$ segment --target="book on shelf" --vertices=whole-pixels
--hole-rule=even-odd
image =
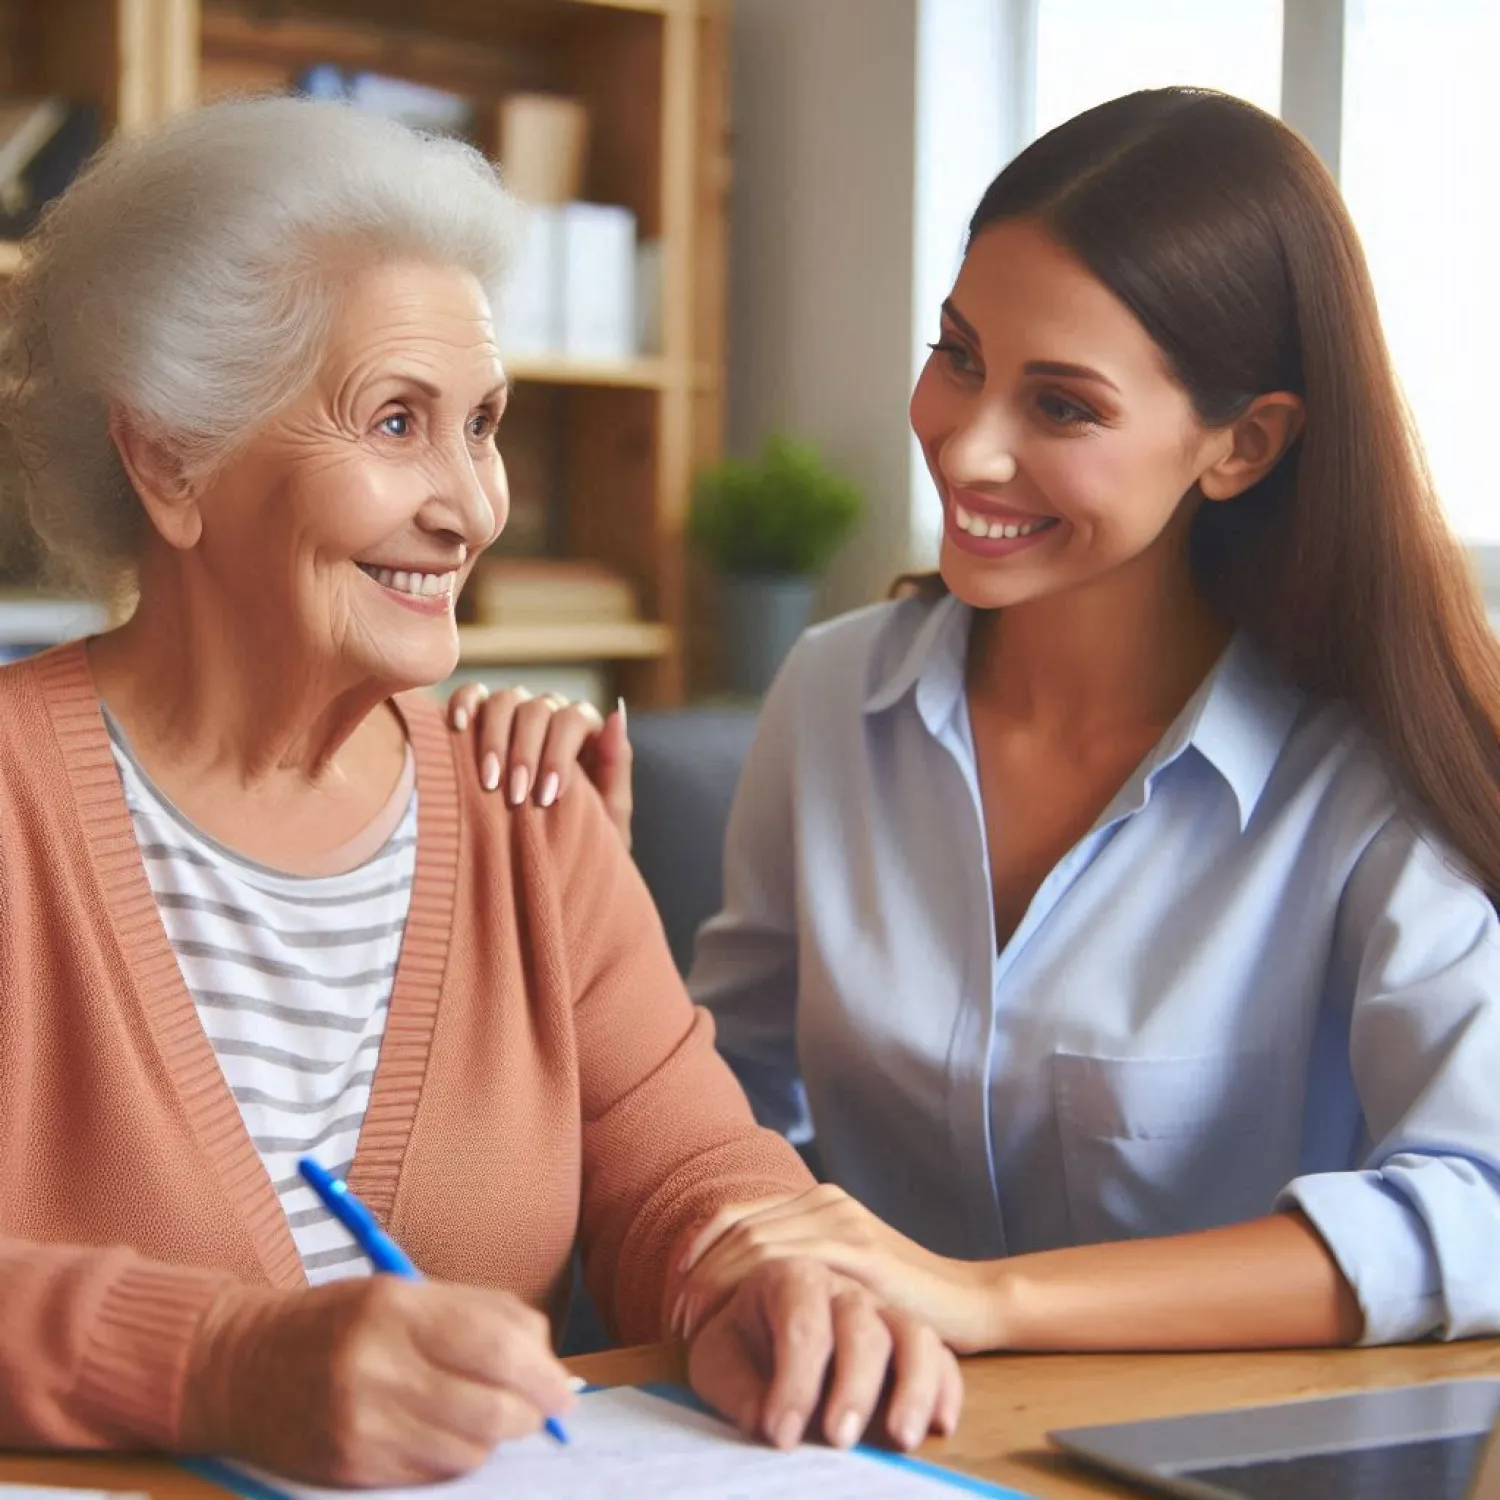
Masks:
[[[474,623],[486,625],[603,624],[631,623],[640,619],[639,599],[629,579],[598,563],[560,558],[485,558],[468,586],[473,596]]]
[[[471,101],[454,93],[403,79],[366,71],[347,71],[332,63],[318,63],[304,70],[296,80],[297,90],[310,97],[348,103],[422,131],[460,137],[471,137],[475,126],[475,110]]]
[[[0,97],[0,239],[17,240],[32,228],[46,203],[62,193],[99,143],[99,115],[96,109],[77,106],[60,97],[7,97]]]
[[[638,286],[643,274],[638,263],[636,217],[624,207],[583,202],[525,205],[514,273],[501,311],[501,344],[508,355],[610,362],[630,360],[642,351],[642,320],[637,307]],[[646,337],[656,340],[648,303]]]
[[[67,105],[61,98],[0,98],[0,208],[7,214],[19,213],[28,205],[29,197],[23,175],[39,152],[56,133],[67,117]]]

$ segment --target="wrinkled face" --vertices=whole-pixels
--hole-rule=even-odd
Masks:
[[[1212,434],[1202,426],[1160,351],[1132,313],[1083,266],[1030,221],[997,223],[976,236],[942,316],[941,335],[912,396],[911,419],[945,509],[940,569],[951,592],[974,607],[999,608],[1089,585],[1158,554],[1189,522],[1194,501],[1184,500],[1208,463]]]
[[[496,439],[507,390],[487,300],[477,281],[460,271],[397,263],[351,276],[315,379],[301,395],[261,428],[212,483],[202,500],[202,560],[263,649],[287,653],[289,669],[326,673],[339,681],[375,680],[393,690],[438,682],[451,673],[459,654],[453,603],[479,552],[498,536],[509,508],[506,478]]]

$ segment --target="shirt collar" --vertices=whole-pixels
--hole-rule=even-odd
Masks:
[[[1241,830],[1247,828],[1301,709],[1304,696],[1281,676],[1242,632],[1233,639],[1222,657],[1159,745],[1153,774],[1189,746],[1218,771],[1237,799]]]
[[[871,715],[885,712],[914,691],[917,710],[929,732],[937,736],[959,706],[964,688],[971,610],[951,595],[944,595],[936,604],[930,604],[904,646],[895,640],[884,661],[877,659],[872,665],[870,685],[863,703],[864,714]],[[913,600],[905,608],[916,610],[921,606]]]
[[[1303,695],[1287,683],[1242,633],[1236,637],[1152,753],[1128,800],[1148,798],[1154,780],[1191,748],[1219,773],[1236,799],[1241,829],[1247,827],[1300,710]],[[862,709],[868,715],[886,712],[910,693],[927,731],[937,737],[950,720],[963,698],[971,610],[949,595],[929,608],[903,647],[897,642],[885,662],[876,661]]]

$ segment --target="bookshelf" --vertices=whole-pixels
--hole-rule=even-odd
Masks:
[[[664,359],[647,357],[624,361],[589,361],[547,356],[513,356],[505,360],[507,375],[513,383],[612,387],[624,389],[665,390],[672,384],[678,373],[674,366]]]
[[[517,395],[502,438],[517,500],[528,485],[547,512],[550,551],[604,564],[628,578],[641,602],[641,621],[460,627],[464,666],[588,663],[605,671],[609,689],[645,706],[678,703],[685,692],[685,659],[702,653],[691,639],[683,523],[694,472],[719,452],[722,435],[727,158],[727,0],[429,0],[418,8],[388,0],[0,0],[0,90],[55,93],[101,108],[109,128],[134,131],[193,104],[232,94],[283,89],[313,63],[386,74],[461,94],[475,105],[475,143],[496,154],[499,102],[514,91],[560,92],[582,101],[591,117],[584,197],[633,211],[642,237],[662,246],[660,352],[620,362],[520,356],[506,362]],[[0,316],[4,280],[16,267],[16,247],[0,243]]]

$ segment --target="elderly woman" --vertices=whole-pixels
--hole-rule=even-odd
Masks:
[[[436,702],[407,691],[442,681],[456,664],[454,596],[507,515],[498,435],[507,389],[492,317],[512,211],[491,169],[471,150],[329,105],[267,100],[212,107],[109,151],[57,205],[27,253],[2,340],[0,411],[26,477],[30,521],[58,564],[134,608],[120,628],[0,673],[0,1446],[149,1446],[225,1452],[313,1480],[386,1485],[460,1473],[571,1400],[547,1336],[578,1240],[593,1295],[625,1340],[654,1340],[689,1236],[724,1205],[809,1185],[793,1151],[759,1129],[675,976],[659,925],[596,796],[581,789],[550,812],[484,797],[473,746],[447,737]],[[690,1350],[694,1385],[746,1429],[787,1445],[813,1421],[839,1443],[863,1431],[890,1376],[889,1435],[906,1445],[957,1419],[958,1369],[930,1332],[811,1263],[750,1278]],[[345,1174],[427,1276],[419,1283],[372,1276],[295,1171],[304,1152]]]

